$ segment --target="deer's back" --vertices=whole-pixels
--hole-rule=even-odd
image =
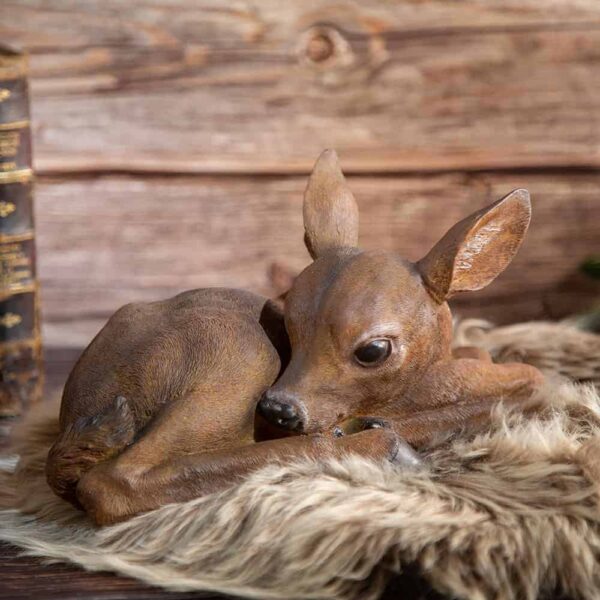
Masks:
[[[126,398],[133,413],[137,429],[143,428],[162,406],[192,391],[198,383],[217,378],[237,378],[242,382],[247,374],[263,370],[267,379],[275,377],[280,369],[279,357],[264,329],[265,323],[283,337],[283,320],[273,303],[257,295],[239,290],[211,288],[189,291],[164,301],[128,304],[117,311],[86,349],[71,372],[64,389],[60,419],[62,428],[80,418],[99,414],[119,396]]]

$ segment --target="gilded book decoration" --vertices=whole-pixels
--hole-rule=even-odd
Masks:
[[[39,326],[39,302],[36,275],[33,211],[33,176],[31,168],[31,139],[30,132],[26,57],[9,49],[0,48],[0,416],[15,416],[21,413],[24,407],[40,398],[42,382],[41,349]]]

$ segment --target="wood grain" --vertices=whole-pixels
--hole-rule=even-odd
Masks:
[[[348,173],[374,173],[427,171],[600,166],[600,4],[594,0],[556,0],[547,4],[533,0],[361,2],[349,0],[281,3],[276,0],[244,1],[231,6],[210,0],[132,0],[126,3],[115,0],[4,0],[0,5],[0,38],[31,50],[35,161],[39,173],[89,172],[258,173],[305,173],[323,147],[336,147]]]
[[[212,285],[238,286],[269,293],[267,270],[275,259],[298,271],[309,260],[301,243],[300,201],[307,171],[323,147],[337,147],[346,173],[354,174],[362,213],[364,246],[395,249],[416,259],[452,222],[519,185],[533,190],[535,222],[525,246],[510,270],[484,292],[456,300],[463,313],[487,316],[501,322],[566,314],[584,306],[597,290],[576,274],[579,260],[597,251],[600,234],[600,187],[596,169],[600,164],[600,6],[595,0],[557,0],[543,5],[534,0],[357,2],[352,0],[281,3],[275,0],[243,1],[231,6],[209,0],[85,0],[4,0],[0,5],[0,38],[27,47],[31,53],[35,157],[41,178],[36,198],[46,340],[53,345],[85,344],[111,311],[126,301],[162,298],[187,288]]]
[[[114,175],[92,178],[42,178],[37,187],[37,218],[40,273],[47,345],[85,345],[111,312],[121,305],[134,300],[148,301],[167,297],[185,289],[210,286],[242,287],[264,294],[274,293],[267,276],[270,265],[278,260],[298,272],[311,261],[302,243],[302,194],[307,180],[303,177],[135,177]],[[526,241],[510,268],[485,290],[458,297],[455,304],[460,314],[492,318],[501,323],[530,318],[558,317],[584,307],[599,291],[598,285],[577,276],[579,262],[600,249],[598,221],[600,174],[544,175],[525,173],[517,175],[482,174],[469,176],[454,174],[403,177],[357,176],[348,178],[361,210],[361,247],[393,250],[414,261],[425,254],[452,224],[517,187],[528,187],[532,193],[533,219]]]
[[[70,565],[61,564],[45,565],[41,559],[32,557],[21,557],[18,549],[4,544],[0,544],[0,597],[12,600],[29,600],[33,598],[40,600],[147,600],[187,600],[204,598],[206,600],[225,600],[226,596],[218,596],[185,592],[169,592],[159,588],[149,586],[135,580],[106,573],[89,573]]]

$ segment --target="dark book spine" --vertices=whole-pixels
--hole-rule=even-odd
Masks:
[[[0,48],[0,416],[17,416],[31,403],[40,399],[43,380],[39,315],[39,293],[36,273],[33,210],[33,181],[27,74],[27,57],[11,50]]]

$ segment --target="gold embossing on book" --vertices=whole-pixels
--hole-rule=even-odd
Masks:
[[[20,414],[24,408],[41,397],[42,379],[38,288],[36,276],[35,247],[33,212],[33,177],[31,167],[31,137],[30,132],[26,57],[9,49],[0,47],[0,416],[14,416]]]

